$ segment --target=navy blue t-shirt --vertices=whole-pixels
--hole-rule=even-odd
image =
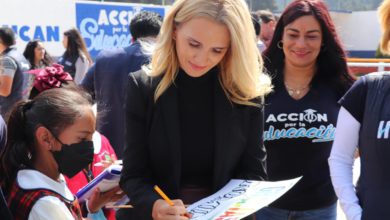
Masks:
[[[389,171],[390,163],[390,73],[374,73],[362,77],[356,82],[340,101],[341,105],[360,123],[359,138],[358,144],[361,162],[360,177],[356,191],[359,198],[359,203],[363,210],[362,215],[362,219],[390,219],[390,211],[388,207],[388,200],[390,196],[390,175]]]
[[[356,81],[353,85],[347,92],[339,101],[340,105],[342,105],[357,121],[361,123],[363,118],[364,112],[365,103],[367,94],[367,86],[366,82],[365,77],[361,77],[358,81]]]
[[[327,160],[329,156],[334,137],[337,118],[340,105],[337,102],[339,98],[335,91],[329,87],[324,85],[319,85],[313,86],[307,94],[299,100],[293,99],[288,93],[283,85],[276,85],[275,92],[270,95],[266,99],[265,118],[264,142],[267,152],[267,168],[269,180],[274,181],[283,180],[303,176],[301,180],[289,191],[269,206],[272,207],[289,210],[294,210],[298,211],[322,208],[332,205],[337,199],[331,182],[328,164]]]

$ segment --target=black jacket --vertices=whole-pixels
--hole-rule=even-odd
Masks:
[[[151,219],[152,204],[161,197],[153,191],[153,185],[159,185],[171,199],[177,199],[180,186],[181,168],[180,138],[178,100],[178,93],[177,88],[173,83],[155,103],[154,101],[154,92],[162,77],[152,78],[147,76],[142,70],[129,75],[129,85],[126,109],[127,125],[127,143],[124,153],[124,165],[120,185],[130,198],[133,209],[128,211],[127,219]],[[263,108],[232,104],[227,98],[216,75],[213,79],[215,85],[214,99],[215,141],[215,151],[214,167],[210,167],[214,172],[212,188],[214,192],[220,189],[232,178],[257,180],[266,179],[265,162],[266,153],[263,144]]]

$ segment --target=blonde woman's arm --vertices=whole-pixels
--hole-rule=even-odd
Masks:
[[[330,156],[328,160],[330,169],[330,173],[332,181],[336,194],[338,197],[342,208],[348,220],[361,220],[362,209],[359,204],[359,200],[356,194],[353,182],[353,168],[355,152],[358,144],[360,124],[345,108],[341,107],[338,117],[336,133],[335,138]]]

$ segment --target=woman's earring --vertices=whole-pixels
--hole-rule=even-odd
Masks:
[[[283,49],[283,42],[280,40],[277,44],[277,46],[279,49]]]

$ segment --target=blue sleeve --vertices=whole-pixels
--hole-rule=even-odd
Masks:
[[[90,93],[93,98],[95,97],[95,90],[94,85],[95,81],[94,76],[95,78],[96,63],[94,63],[89,69],[82,81],[80,85],[89,93]]]
[[[361,123],[363,118],[364,112],[365,104],[367,93],[367,85],[365,77],[363,76],[364,77],[360,77],[358,81],[356,81],[353,85],[339,101],[339,104],[345,108],[357,121]]]

